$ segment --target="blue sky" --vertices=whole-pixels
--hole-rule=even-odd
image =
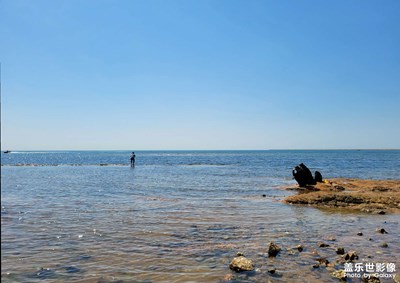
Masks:
[[[98,149],[294,149],[375,148],[400,148],[400,110],[400,0],[377,1],[361,0],[309,1],[285,0],[279,1],[191,0],[147,1],[121,0],[114,1],[90,0],[2,0],[0,4],[1,60],[2,71],[1,124],[2,149],[35,150]]]

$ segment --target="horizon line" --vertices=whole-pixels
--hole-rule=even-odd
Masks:
[[[305,151],[309,150],[310,151],[321,151],[325,150],[328,151],[333,150],[331,151],[340,150],[358,151],[375,150],[400,150],[400,148],[325,148],[327,149],[319,148],[300,148],[296,149],[282,148],[281,149],[277,148],[278,149],[23,149],[7,150],[1,149],[2,154],[6,151],[14,152],[23,151],[82,151],[284,151],[282,150],[289,151],[297,151],[301,150]]]

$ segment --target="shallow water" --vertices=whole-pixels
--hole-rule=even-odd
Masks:
[[[237,282],[337,282],[329,273],[334,269],[343,269],[343,263],[332,267],[313,268],[317,258],[326,257],[331,263],[340,257],[334,252],[337,246],[356,251],[361,258],[356,262],[394,263],[400,268],[399,215],[373,215],[338,212],[284,204],[280,200],[294,192],[281,188],[295,184],[291,177],[291,168],[303,161],[312,171],[319,170],[324,178],[341,177],[384,179],[397,179],[400,166],[400,151],[150,151],[136,152],[137,163],[134,169],[129,167],[129,151],[92,152],[25,152],[2,154],[1,191],[1,243],[2,281],[9,282],[221,282],[225,275],[233,273]],[[229,270],[229,263],[239,250],[255,262],[256,272],[235,274]],[[268,244],[272,241],[281,246],[282,252],[275,258],[268,258]],[[382,227],[390,233],[380,234],[374,230]],[[304,246],[304,251],[290,250],[300,244]],[[320,248],[318,242],[329,243],[330,247]],[[276,273],[272,275],[267,270],[276,267]],[[381,248],[383,241],[388,244],[390,248]],[[332,235],[337,240],[328,241]],[[363,236],[357,236],[357,232],[363,232]]]

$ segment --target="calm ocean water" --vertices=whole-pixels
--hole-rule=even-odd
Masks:
[[[239,250],[255,262],[257,272],[234,275],[238,282],[337,282],[325,268],[312,269],[316,257],[317,243],[332,235],[337,239],[329,250],[317,252],[334,262],[333,246],[341,246],[359,252],[360,258],[368,258],[372,262],[394,262],[400,270],[399,223],[400,217],[396,215],[372,215],[334,212],[284,204],[280,200],[294,192],[282,189],[295,183],[291,174],[292,168],[303,161],[312,171],[319,170],[325,178],[344,177],[368,179],[399,179],[400,150],[332,150],[328,151],[136,151],[136,168],[129,168],[129,151],[92,151],[14,152],[1,155],[1,244],[2,282],[221,282],[230,271],[228,265]],[[276,259],[266,257],[270,241],[278,243],[283,249]],[[305,252],[293,254],[289,249],[300,244],[305,245]],[[384,227],[390,234],[377,235],[374,229]],[[391,247],[383,250],[380,246],[384,240]],[[278,271],[273,275],[266,271],[273,266]],[[364,237],[355,236],[360,231],[364,233]]]

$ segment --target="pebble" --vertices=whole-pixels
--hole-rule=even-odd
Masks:
[[[384,228],[381,228],[377,229],[377,233],[378,232],[382,234],[387,234],[388,233]]]
[[[276,270],[275,268],[270,268],[272,269],[268,269],[268,273],[273,274],[277,271]]]

